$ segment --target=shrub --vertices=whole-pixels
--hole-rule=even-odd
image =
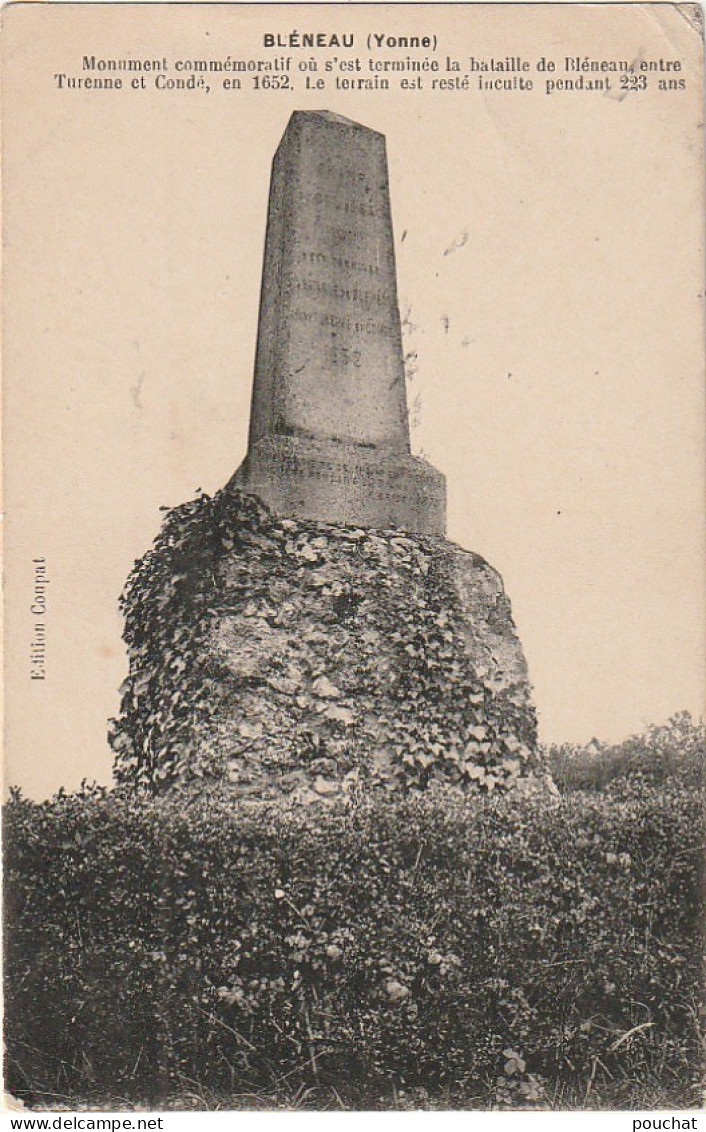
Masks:
[[[649,726],[643,733],[630,737],[621,744],[609,745],[595,739],[585,746],[568,743],[550,746],[545,753],[547,767],[562,792],[603,790],[618,778],[639,778],[656,785],[677,777],[685,788],[698,789],[702,788],[706,755],[706,728],[702,721],[694,722],[689,712],[685,711],[674,715],[666,724]]]
[[[520,1080],[667,1075],[681,1087],[686,1105],[699,1067],[695,1013],[700,996],[699,934],[701,813],[695,795],[669,782],[659,791],[649,785],[612,797],[463,799],[444,791],[400,799],[372,799],[290,810],[280,805],[234,806],[222,797],[171,796],[151,801],[90,789],[37,805],[15,794],[5,810],[7,1082],[10,1090],[30,1101],[50,1092],[86,1098],[108,1091],[153,1104],[191,1082],[218,1094],[333,1085],[357,1102],[393,1085],[466,1096]]]

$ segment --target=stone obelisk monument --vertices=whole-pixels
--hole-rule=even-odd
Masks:
[[[531,775],[537,761],[536,722],[523,654],[500,576],[483,559],[445,539],[445,477],[411,454],[384,136],[329,112],[294,112],[273,160],[248,453],[224,489],[170,510],[154,546],[133,569],[122,599],[131,667],[111,732],[117,780],[158,791],[190,783],[257,800],[283,796],[305,805],[356,788],[413,789],[441,781],[467,790],[506,788]]]
[[[411,456],[385,140],[382,134],[327,111],[293,113],[273,161],[248,450],[247,457],[230,484],[257,495],[279,515],[439,535],[445,534],[445,479],[434,467]]]

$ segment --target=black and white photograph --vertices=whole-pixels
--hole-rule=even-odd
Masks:
[[[703,880],[706,641],[705,637],[703,16],[697,4],[18,3],[3,8],[3,421],[5,685],[3,833],[3,1012],[5,1112],[43,1113],[165,1113],[121,1126],[162,1129],[184,1114],[317,1113],[646,1113],[631,1128],[698,1128],[704,1056]]]

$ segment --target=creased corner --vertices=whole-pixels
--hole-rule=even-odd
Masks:
[[[693,31],[703,40],[704,36],[704,13],[702,5],[698,3],[675,4],[674,6],[677,12],[686,22]]]

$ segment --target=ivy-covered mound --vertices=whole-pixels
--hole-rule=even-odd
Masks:
[[[168,512],[153,548],[135,565],[121,598],[130,663],[118,719],[110,721],[117,781],[155,790],[211,778],[240,795],[288,794],[301,802],[334,795],[359,783],[424,787],[434,779],[490,791],[527,777],[536,765],[536,723],[523,656],[500,577],[483,559],[439,538],[277,518],[252,495],[226,489],[211,497],[204,495]]]

